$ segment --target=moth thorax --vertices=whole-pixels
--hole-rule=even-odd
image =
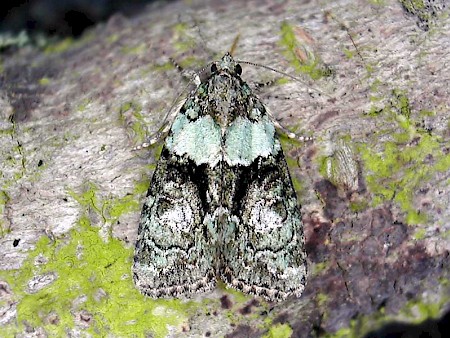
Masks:
[[[226,74],[222,74],[217,76],[213,78],[212,86],[214,89],[214,95],[211,95],[212,100],[210,101],[213,108],[213,114],[216,121],[222,128],[226,128],[229,124],[230,120],[233,119],[231,110],[233,109],[237,94],[236,88],[233,84],[233,78]]]

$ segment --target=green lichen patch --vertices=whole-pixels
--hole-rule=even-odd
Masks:
[[[344,54],[348,59],[352,59],[356,54],[357,56],[357,52],[356,51],[352,51],[346,48],[343,49]]]
[[[291,175],[291,179],[295,192],[296,190],[297,195],[302,195],[305,191],[305,187],[303,182],[298,179],[295,175]],[[289,169],[290,169],[290,171],[296,168],[298,168],[298,164],[296,160],[290,157],[286,157],[286,161]]]
[[[177,51],[182,53],[194,49],[196,45],[196,42],[193,36],[189,34],[189,28],[187,23],[179,22],[172,27],[173,36],[172,39],[174,42],[174,46]]]
[[[384,0],[371,0],[368,2],[374,5],[381,6],[382,6],[386,4],[386,1]]]
[[[179,328],[186,320],[186,311],[192,307],[192,303],[184,303],[178,300],[153,300],[142,296],[134,286],[131,275],[133,249],[125,248],[121,241],[111,236],[100,236],[99,228],[92,226],[86,212],[80,219],[74,229],[61,238],[54,239],[44,236],[37,242],[34,250],[30,251],[20,270],[0,272],[1,279],[6,281],[12,288],[17,306],[17,324],[13,323],[0,329],[0,336],[7,336],[22,332],[26,328],[43,328],[49,336],[66,336],[70,330],[77,329],[98,336],[105,336],[109,334],[122,337],[151,335],[155,337],[165,337],[170,327]],[[106,223],[131,210],[135,211],[137,206],[127,198],[120,198],[103,201],[96,194],[96,187],[90,184],[83,194],[70,193],[79,203],[83,210],[89,209],[89,215],[93,212],[102,215]],[[37,289],[32,287],[34,281],[43,276],[56,276],[52,281]],[[143,190],[139,187],[136,192]]]
[[[223,282],[219,280],[217,283],[217,287],[219,288],[228,294],[232,296],[232,298],[236,304],[237,306],[241,306],[245,303],[249,301],[252,297],[240,291],[226,286]]]
[[[148,45],[145,43],[140,43],[133,46],[125,46],[121,48],[121,52],[124,54],[129,55],[140,55],[144,53],[147,49]]]
[[[333,72],[329,67],[325,65],[313,48],[313,40],[304,30],[299,27],[294,27],[286,22],[282,22],[280,32],[281,36],[279,44],[284,50],[284,54],[296,71],[309,75],[314,80],[324,77],[331,76]]]
[[[275,325],[269,329],[268,333],[263,336],[265,338],[287,338],[292,337],[293,330],[292,329],[289,325],[285,324],[279,324]]]
[[[349,205],[350,210],[355,213],[361,212],[366,209],[367,209],[368,205],[368,201],[364,199],[357,199],[352,201],[351,201]]]
[[[445,1],[421,0],[400,0],[399,2],[405,10],[417,19],[417,25],[422,29],[426,31],[430,29],[438,17],[442,16],[446,9]]]
[[[417,324],[422,322],[428,319],[437,319],[441,315],[441,311],[446,302],[442,299],[441,301],[435,302],[424,302],[417,300],[412,300],[407,303],[400,312],[401,318],[406,318],[412,323]]]
[[[292,157],[288,155],[290,149],[294,149],[303,143],[298,140],[294,138],[290,138],[286,135],[280,133],[279,138],[285,157],[289,170],[292,173],[295,169],[299,167],[298,159]],[[294,188],[298,195],[302,195],[304,191],[304,185],[295,175],[291,175],[291,178]]]
[[[416,230],[413,236],[413,238],[417,240],[421,240],[425,238],[426,236],[426,229],[422,228],[420,228]]]
[[[329,266],[329,263],[327,262],[321,262],[313,264],[310,267],[311,272],[310,273],[311,276],[315,276],[320,274],[324,272]]]
[[[47,77],[42,77],[42,78],[38,80],[38,83],[43,86],[46,86],[50,84],[51,83],[51,79]]]
[[[112,45],[120,39],[120,35],[116,33],[111,34],[108,38],[107,36],[106,40],[110,45]]]
[[[175,67],[174,63],[169,61],[161,64],[157,64],[153,65],[152,64],[151,71],[158,72],[165,72],[171,70],[173,70]]]
[[[6,204],[9,202],[10,198],[7,192],[2,190],[0,190],[0,238],[3,238],[6,234],[10,232],[12,230],[6,224],[6,222],[4,218],[5,208]]]
[[[74,45],[74,40],[71,38],[66,38],[66,39],[59,41],[55,42],[57,43],[50,44],[45,48],[44,52],[48,54],[55,53],[61,53],[67,50]]]
[[[90,103],[92,102],[92,100],[88,98],[83,99],[79,104],[78,104],[76,109],[81,112],[85,111]]]
[[[425,214],[419,212],[414,206],[413,200],[416,193],[424,183],[431,179],[436,172],[444,172],[450,169],[450,155],[444,153],[442,139],[438,136],[433,135],[416,128],[417,123],[411,118],[411,111],[407,97],[398,91],[394,91],[391,102],[374,114],[370,115],[384,120],[384,123],[390,126],[388,130],[378,130],[373,136],[374,140],[358,147],[366,172],[366,183],[373,195],[373,205],[377,205],[386,201],[393,201],[399,204],[402,209],[406,214],[406,220],[408,224],[416,224],[425,222],[427,218]],[[381,136],[386,141],[380,142]]]
[[[137,103],[129,101],[122,104],[119,109],[119,120],[121,124],[125,125],[132,135],[134,144],[142,144],[147,138],[147,131],[145,127],[146,123],[144,117],[141,112],[142,112],[142,107]]]
[[[361,315],[350,321],[349,326],[341,329],[335,333],[326,335],[328,337],[338,338],[343,337],[350,338],[355,337],[362,337],[369,333],[381,328],[389,323],[398,322],[412,324],[420,324],[427,320],[439,318],[444,307],[448,300],[443,298],[436,302],[426,302],[418,300],[411,300],[405,304],[398,314],[394,315],[388,315],[384,308],[380,308],[379,311],[369,315]]]
[[[7,191],[28,173],[29,166],[27,166],[26,150],[21,143],[16,140],[17,126],[15,122],[12,122],[9,126],[0,133],[0,143],[3,145],[0,150],[3,160],[0,164],[0,176],[3,180],[0,189]],[[27,132],[26,128],[23,132]]]
[[[316,300],[319,307],[323,308],[325,306],[329,299],[328,295],[324,293],[318,293],[316,297]]]

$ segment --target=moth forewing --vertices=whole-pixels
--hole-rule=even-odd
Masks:
[[[216,278],[221,278],[228,286],[271,300],[284,299],[291,295],[300,296],[305,286],[307,270],[303,228],[300,211],[282,150],[272,122],[264,106],[240,76],[242,69],[227,52],[220,61],[212,64],[210,73],[188,97],[175,118],[167,137],[142,210],[134,259],[133,272],[135,283],[143,293],[153,297],[168,296],[177,297],[195,292],[211,290],[215,286]]]

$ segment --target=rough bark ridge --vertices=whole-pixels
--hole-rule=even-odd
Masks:
[[[126,18],[116,15],[75,42],[65,41],[41,53],[26,47],[2,59],[0,97],[0,336],[75,335],[153,336],[306,337],[328,333],[359,336],[392,320],[415,322],[438,317],[450,306],[448,253],[450,249],[449,130],[450,20],[444,8],[411,1],[404,8],[400,2],[355,1],[313,2],[236,1],[232,3],[193,1],[189,6],[181,2],[153,5],[137,17]],[[198,69],[222,55],[232,44],[238,33],[240,37],[234,58],[251,61],[293,74],[304,82],[288,80],[261,90],[260,97],[281,124],[296,132],[315,137],[312,144],[283,143],[302,208],[311,273],[303,297],[269,304],[220,288],[210,294],[200,295],[193,303],[146,299],[135,290],[130,277],[131,259],[141,205],[157,153],[131,151],[160,126],[164,114],[184,85],[169,58],[190,69]],[[243,78],[251,84],[276,79],[280,74],[243,64]]]

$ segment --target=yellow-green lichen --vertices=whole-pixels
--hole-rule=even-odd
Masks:
[[[16,131],[17,125],[13,122],[11,127],[4,130],[5,134],[0,136],[7,136],[8,138],[3,149],[3,165],[8,168],[4,172],[0,172],[0,174],[3,180],[1,188],[7,191],[9,187],[13,186],[15,184],[26,174],[27,168],[27,161],[25,155],[25,151],[22,145],[16,139]],[[23,130],[24,133],[28,132],[28,130]],[[12,139],[12,142],[9,141]]]
[[[427,217],[415,209],[413,201],[414,196],[418,190],[424,183],[432,178],[435,172],[444,172],[450,169],[450,155],[444,153],[441,138],[415,128],[416,124],[411,118],[411,112],[408,99],[400,92],[394,90],[392,101],[382,109],[378,109],[377,113],[371,115],[385,119],[386,123],[394,125],[394,130],[391,126],[388,130],[379,130],[373,135],[377,140],[358,147],[366,172],[366,183],[373,195],[373,206],[386,201],[393,201],[399,204],[406,214],[406,220],[408,224],[416,224],[425,222]],[[380,142],[379,138],[388,135],[385,142]]]
[[[280,78],[278,79],[277,79],[275,83],[278,85],[284,85],[290,82],[289,81],[287,78]]]
[[[422,228],[418,229],[417,229],[413,236],[413,238],[417,240],[421,240],[425,238],[426,234],[426,229]]]
[[[87,107],[91,102],[91,99],[86,98],[82,100],[78,105],[76,109],[81,112],[85,111]]]
[[[293,146],[296,146],[301,143],[297,140],[292,138],[290,138],[283,134],[282,133],[279,137],[280,142],[285,155],[288,153],[288,149]],[[291,175],[291,178],[294,188],[298,195],[301,195],[304,191],[304,186],[301,181],[300,181],[293,175]],[[290,172],[299,166],[297,161],[298,160],[289,156],[285,156],[288,167],[290,170]]]
[[[84,192],[79,194],[78,194],[71,190],[68,190],[68,194],[78,202],[85,211],[93,211],[99,215],[106,222],[110,224],[115,223],[124,214],[132,212],[139,212],[140,204],[136,196],[142,195],[147,191],[149,183],[147,179],[146,179],[141,182],[136,183],[133,192],[122,197],[113,197],[103,200],[99,200],[96,193],[98,189],[93,183],[88,182],[84,188]]]
[[[446,303],[443,299],[437,302],[425,302],[417,300],[412,300],[405,304],[403,308],[400,312],[400,316],[405,319],[412,323],[417,324],[422,322],[428,319],[437,319],[441,314],[443,307]]]
[[[324,335],[324,337],[331,338],[352,338],[363,337],[368,333],[378,329],[391,322],[399,322],[417,324],[429,319],[435,319],[440,316],[445,304],[448,304],[448,298],[443,297],[440,300],[432,302],[426,302],[418,300],[412,300],[406,303],[398,313],[394,315],[387,315],[384,307],[380,308],[378,312],[375,312],[369,315],[361,315],[356,318],[351,320],[348,326],[342,328],[336,332]]]
[[[191,50],[195,47],[196,44],[194,38],[188,34],[188,26],[186,23],[180,22],[176,24],[172,27],[173,35],[174,46],[178,51],[179,52],[185,52]]]
[[[238,306],[239,306],[251,300],[251,296],[240,291],[229,287],[223,282],[219,280],[217,281],[217,285],[216,287],[227,293],[231,295]]]
[[[278,324],[273,326],[269,329],[269,331],[262,337],[267,338],[287,338],[292,337],[293,331],[291,327],[289,325],[285,324]]]
[[[381,80],[377,79],[374,79],[372,83],[370,85],[370,91],[373,93],[377,93],[379,90],[379,88],[382,84]]]
[[[327,302],[329,298],[327,294],[323,293],[318,293],[316,297],[316,300],[319,307],[323,307]]]
[[[360,199],[358,200],[354,200],[349,203],[349,207],[352,212],[356,213],[360,212],[364,210],[368,207],[368,201],[364,199]]]
[[[284,50],[284,54],[294,68],[299,72],[307,74],[313,79],[318,79],[322,77],[332,75],[332,71],[329,67],[325,66],[319,56],[314,50],[312,46],[312,39],[300,28],[296,29],[287,22],[282,22],[280,31],[281,37],[279,43]]]
[[[3,126],[2,125],[2,129],[0,129],[0,136],[3,137],[5,136],[9,138],[15,133],[15,128],[14,123],[11,123],[11,124]]]
[[[199,59],[194,56],[187,56],[189,57],[185,57],[180,60],[179,59],[179,64],[182,68],[187,69],[204,66],[204,61]]]
[[[97,336],[143,336],[166,337],[169,327],[178,327],[186,321],[186,311],[193,305],[176,300],[151,300],[141,295],[134,286],[131,276],[131,268],[133,249],[124,247],[121,241],[110,236],[105,239],[99,233],[100,228],[92,226],[86,214],[88,210],[106,217],[104,209],[110,209],[109,216],[116,218],[123,214],[138,207],[125,198],[102,201],[96,194],[96,187],[90,183],[82,194],[69,193],[86,212],[67,235],[55,240],[45,236],[38,240],[34,250],[30,251],[21,268],[15,271],[0,271],[0,278],[8,283],[12,289],[17,305],[17,323],[11,323],[0,330],[0,336],[15,334],[23,331],[25,327],[42,327],[49,336],[66,336],[68,331],[75,328]],[[53,282],[38,290],[30,291],[29,284],[34,276],[54,275],[56,278]],[[142,188],[137,188],[135,192],[141,192]],[[118,207],[119,202],[125,204]],[[106,219],[107,223],[113,219]]]
[[[66,38],[66,39],[59,41],[55,42],[57,43],[50,44],[45,48],[44,52],[48,54],[55,53],[61,53],[67,50],[73,45],[74,41],[72,38]]]
[[[9,195],[6,191],[0,190],[0,238],[3,238],[6,234],[10,232],[11,230],[10,228],[6,226],[6,223],[4,219],[3,220],[6,205],[10,199]]]
[[[304,193],[304,186],[302,182],[293,175],[291,175],[291,179],[294,189],[298,195],[300,195]],[[288,167],[289,168],[297,168],[298,166],[298,164],[296,160],[290,157],[287,157],[286,160]]]
[[[357,56],[357,52],[356,51],[352,51],[346,48],[344,48],[343,53],[344,51],[344,55],[349,59],[352,59],[356,54]]]
[[[147,139],[146,123],[142,114],[141,115],[142,108],[139,104],[130,101],[122,104],[119,110],[119,118],[120,122],[126,125],[131,128],[135,144],[141,144]],[[129,120],[132,123],[128,123]]]
[[[384,0],[369,0],[369,3],[374,5],[381,6],[385,5],[386,3],[386,1]]]
[[[112,45],[113,44],[117,41],[118,41],[120,37],[117,33],[113,33],[113,34],[106,38],[106,41],[110,44]]]
[[[125,46],[121,48],[121,52],[124,54],[133,55],[139,55],[144,53],[147,49],[147,44],[143,42],[133,46]]]
[[[313,264],[311,267],[311,276],[315,276],[321,273],[327,269],[329,265],[327,262],[318,262],[320,263]]]
[[[167,62],[160,64],[156,64],[151,67],[151,70],[157,72],[163,72],[171,70],[175,68],[174,64],[171,62]]]
[[[354,319],[352,319],[347,327],[343,327],[337,331],[333,333],[329,333],[322,336],[328,338],[357,338],[364,337],[367,333],[372,331],[375,327],[380,327],[388,322],[389,318],[385,314],[384,308],[382,308],[378,311],[370,315],[361,315]]]
[[[338,331],[332,334],[324,335],[322,336],[329,338],[346,338],[361,337],[359,336],[355,336],[352,331],[351,328],[345,327],[338,330]]]
[[[437,13],[431,5],[430,7],[430,1],[418,0],[401,0],[399,1],[406,11],[417,17],[421,22],[429,24],[433,18]]]
[[[137,195],[142,195],[147,191],[149,184],[149,180],[144,180],[143,182],[136,184],[135,188],[132,194],[125,195],[124,197],[117,198],[113,198],[103,204],[102,214],[107,217],[113,219],[117,219],[122,215],[130,212],[134,212],[138,211],[140,207],[140,203],[136,198]]]
[[[42,77],[44,78],[39,79],[39,81],[38,81],[40,85],[45,86],[49,84],[50,84],[51,80],[47,77]]]

